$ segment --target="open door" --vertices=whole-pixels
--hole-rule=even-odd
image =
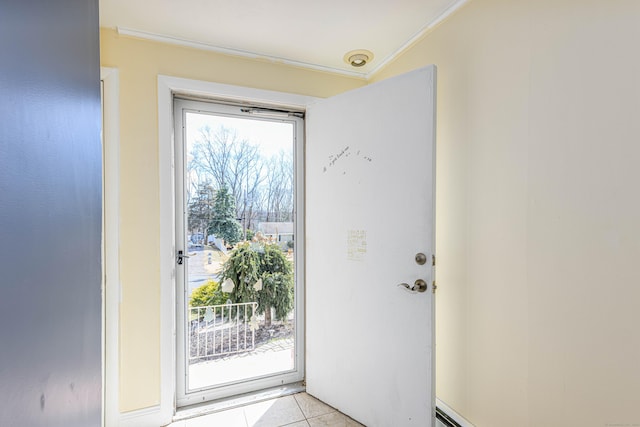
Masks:
[[[306,159],[306,234],[307,392],[367,426],[433,426],[435,413],[433,368],[434,316],[434,286],[435,90],[436,68],[431,66],[321,101],[308,108]]]

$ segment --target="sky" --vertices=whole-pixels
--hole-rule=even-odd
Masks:
[[[293,148],[293,123],[252,118],[242,118],[200,113],[188,112],[186,121],[187,125],[186,140],[189,153],[193,144],[199,136],[199,131],[203,126],[209,125],[213,131],[222,125],[228,128],[236,130],[239,139],[246,139],[250,142],[259,145],[264,156],[268,158],[282,150],[291,152]]]

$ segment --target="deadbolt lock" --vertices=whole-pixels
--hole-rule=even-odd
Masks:
[[[415,256],[415,262],[419,265],[424,265],[427,261],[427,256],[423,253],[417,253]]]

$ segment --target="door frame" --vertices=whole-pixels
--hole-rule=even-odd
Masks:
[[[103,345],[103,425],[107,426],[116,425],[119,415],[119,320],[120,289],[119,266],[119,241],[120,233],[119,206],[120,202],[119,185],[119,74],[117,68],[101,67],[101,80],[103,85],[102,98],[102,115],[103,125],[102,130],[103,152],[103,237],[102,241],[103,263],[103,281],[102,285],[103,319],[102,325]]]
[[[175,166],[174,162],[175,152],[173,109],[173,99],[175,95],[190,96],[257,105],[277,107],[305,111],[308,105],[316,102],[318,98],[295,94],[273,91],[188,79],[162,75],[158,75],[158,139],[160,230],[160,381],[161,387],[158,414],[163,423],[170,423],[176,410],[176,377],[177,373],[176,356],[176,303],[175,280],[176,271],[175,254],[176,247],[175,212]]]

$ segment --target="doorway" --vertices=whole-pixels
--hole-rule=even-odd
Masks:
[[[174,113],[176,93],[232,100],[237,104],[278,105],[305,112],[305,153],[296,149],[296,165],[305,164],[306,218],[300,206],[302,185],[297,185],[297,217],[305,219],[306,234],[300,231],[301,222],[296,222],[297,236],[305,235],[306,244],[296,241],[297,250],[305,248],[305,264],[296,264],[296,276],[305,277],[305,287],[297,289],[296,305],[306,297],[305,380],[307,392],[366,425],[432,425],[435,414],[433,371],[433,308],[435,290],[433,252],[435,129],[435,67],[429,66],[326,100],[299,95],[163,76],[158,76],[160,193],[161,367],[162,388],[159,412],[163,420],[170,420],[179,389],[175,358],[177,351],[174,331],[176,305],[175,278],[178,273],[176,232],[175,183],[176,147]],[[350,129],[342,131],[326,116],[329,112],[340,123],[351,123]],[[373,260],[380,252],[398,255],[398,259]],[[401,223],[411,227],[399,227],[398,210],[385,210],[402,207]],[[192,393],[194,403],[210,398]],[[296,179],[299,183],[302,175],[296,172]],[[338,220],[338,226],[325,220]],[[382,299],[383,303],[375,302],[370,298]],[[282,384],[279,380],[266,387]]]
[[[303,271],[302,166],[304,124],[302,113],[243,105],[233,105],[205,100],[176,98],[174,102],[175,135],[176,301],[177,405],[185,406],[299,381],[304,377]]]

